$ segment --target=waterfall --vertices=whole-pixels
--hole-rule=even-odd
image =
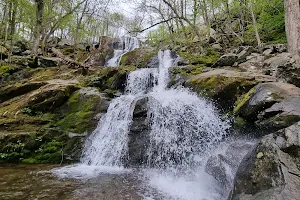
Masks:
[[[137,38],[136,37],[122,36],[124,37],[120,37],[120,42],[117,49],[114,50],[113,57],[109,60],[107,61],[106,66],[113,66],[111,67],[119,66],[122,56],[128,52],[132,51],[137,48],[139,47],[139,42]]]
[[[100,173],[95,167],[101,167],[105,172],[114,173],[123,169],[124,163],[128,157],[129,128],[133,120],[133,114],[136,102],[143,97],[149,97],[147,119],[150,123],[149,140],[145,154],[147,162],[138,175],[145,183],[147,188],[152,188],[160,193],[159,199],[179,199],[196,200],[204,199],[213,200],[226,198],[239,162],[247,151],[242,148],[246,142],[241,141],[239,147],[230,147],[232,151],[225,151],[230,144],[225,141],[223,146],[219,143],[228,135],[229,124],[227,120],[222,120],[213,103],[184,88],[166,88],[169,81],[169,68],[176,64],[171,51],[167,50],[158,52],[159,68],[141,69],[131,72],[128,76],[124,95],[114,99],[110,104],[107,112],[100,120],[97,127],[86,141],[81,161],[84,166],[69,167],[54,171],[62,177],[79,177],[84,178],[96,175]],[[221,184],[218,178],[212,178],[217,168],[217,173],[221,173],[215,163],[220,161],[217,159],[232,160],[232,162],[222,163],[221,167],[225,169],[220,176]],[[134,46],[127,43],[126,50]],[[225,188],[224,183],[228,184]]]

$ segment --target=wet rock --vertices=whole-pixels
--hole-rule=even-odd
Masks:
[[[234,65],[234,64],[237,60],[238,59],[238,55],[234,54],[226,54],[222,56],[211,66],[213,67],[217,67],[230,66]]]
[[[146,152],[149,144],[150,138],[149,140],[150,127],[149,120],[147,116],[147,114],[148,108],[147,110],[148,96],[137,101],[136,104],[133,114],[133,119],[132,123],[129,128],[130,132],[129,131],[128,153],[129,159],[127,165],[132,166],[140,166],[146,163],[147,159],[147,157]]]
[[[239,114],[249,120],[254,120],[259,127],[271,131],[276,130],[287,127],[296,122],[299,121],[300,114],[299,110],[300,96],[300,89],[291,84],[274,82],[275,83],[263,83],[258,85],[254,88],[249,91],[238,103],[237,101],[234,111],[237,114]]]
[[[233,200],[243,200],[266,199],[291,200],[298,199],[300,195],[300,176],[299,163],[300,165],[299,153],[300,123],[296,124],[272,134],[263,137],[259,142],[253,151],[246,156],[239,167],[235,180],[234,187],[228,199]]]
[[[92,78],[88,84],[88,86],[92,87],[96,87],[103,91],[108,90],[106,89],[113,90],[118,90],[122,92],[124,91],[126,83],[127,74],[135,69],[135,67],[107,67],[102,70],[101,70],[99,74]]]
[[[159,62],[158,55],[153,55],[148,62],[147,65],[149,68],[158,68],[159,66]]]
[[[196,92],[200,94],[211,98],[215,100],[224,108],[231,108],[234,103],[240,95],[245,93],[251,89],[252,87],[261,82],[265,82],[274,81],[274,78],[269,76],[254,73],[246,72],[238,72],[231,70],[219,69],[197,75],[189,78],[184,85],[191,88]]]
[[[237,171],[239,163],[248,152],[253,148],[253,144],[251,143],[231,142],[226,149],[225,153],[223,154],[218,154],[214,156],[211,156],[208,160],[205,167],[205,171],[216,179],[222,188],[227,191],[231,189],[236,171]]]
[[[0,88],[0,103],[4,102],[5,101],[13,98],[17,96],[20,96],[26,93],[30,92],[39,88],[42,86],[48,84],[44,82],[30,82],[32,83],[27,83],[19,85],[19,84],[14,85],[10,85],[6,87],[2,88]]]

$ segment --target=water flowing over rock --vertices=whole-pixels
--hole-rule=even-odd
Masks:
[[[143,174],[140,178],[154,190],[158,190],[166,195],[166,200],[168,196],[177,199],[217,199],[224,198],[229,191],[229,187],[224,188],[218,185],[216,176],[223,174],[224,179],[228,179],[231,185],[233,179],[234,169],[227,174],[216,170],[210,170],[211,174],[205,171],[210,156],[219,154],[214,151],[216,146],[228,135],[229,123],[221,118],[213,103],[197,96],[196,94],[184,88],[168,89],[169,75],[169,68],[176,65],[174,53],[168,50],[158,52],[159,68],[138,69],[130,73],[127,78],[127,84],[123,95],[112,100],[106,114],[101,117],[98,126],[85,142],[84,149],[81,161],[85,165],[116,169],[125,167],[142,168]],[[232,147],[228,158],[236,163],[232,166],[236,168],[240,160],[235,158],[241,158],[239,148]],[[63,172],[56,171],[56,173],[71,174],[73,169],[76,177],[81,167],[65,168]],[[175,190],[168,187],[174,183]],[[212,193],[207,192],[207,188],[212,191]],[[183,192],[180,188],[184,187]]]
[[[117,46],[117,47],[114,51],[113,57],[109,60],[107,61],[106,66],[119,66],[122,56],[128,52],[129,52],[139,47],[139,42],[137,38],[133,37],[132,37],[125,36],[120,38],[120,43],[119,41],[118,45],[113,45],[113,47]]]

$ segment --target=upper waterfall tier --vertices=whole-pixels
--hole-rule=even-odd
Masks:
[[[119,66],[122,56],[128,52],[132,51],[137,48],[139,48],[139,42],[137,38],[136,37],[124,36],[119,38],[120,41],[114,51],[113,57],[109,60],[107,61],[106,66],[113,66],[111,67]]]

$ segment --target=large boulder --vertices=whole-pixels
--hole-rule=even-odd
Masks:
[[[131,124],[129,130],[128,155],[129,159],[127,164],[130,166],[140,166],[147,163],[147,157],[146,153],[150,139],[149,140],[150,127],[149,118],[148,120],[147,113],[148,109],[147,108],[148,101],[148,97],[144,97],[146,98],[139,99],[136,103],[135,108],[133,114],[133,119]]]
[[[230,109],[239,96],[249,91],[252,87],[261,82],[270,82],[275,80],[274,78],[269,76],[247,72],[239,72],[231,70],[219,69],[200,74],[195,76],[190,77],[186,82],[185,85],[191,88],[196,92],[211,98],[215,100],[224,108],[228,108]]]
[[[97,125],[99,120],[98,116],[103,114],[107,111],[109,103],[106,97],[102,93],[98,92],[96,88],[82,88],[72,94],[66,103],[59,108],[58,112],[59,120],[53,125],[57,128],[72,133],[81,134],[85,132],[90,133],[95,129]]]
[[[19,96],[37,89],[46,84],[48,83],[42,82],[31,82],[29,83],[21,84],[9,85],[5,87],[1,88],[0,89],[0,103],[4,102],[4,101],[8,100],[17,96]]]
[[[239,167],[235,180],[234,187],[228,199],[231,200],[248,200],[265,199],[288,200],[292,200],[299,199],[300,193],[300,156],[300,139],[300,124],[298,123],[287,128],[266,136],[261,139],[253,151],[246,156]]]
[[[148,63],[153,62],[151,59],[152,57],[157,55],[157,53],[155,50],[144,48],[138,48],[123,55],[120,61],[120,65],[125,66],[135,66],[138,68],[146,68],[148,67]]]
[[[291,54],[287,53],[283,53],[271,58],[264,61],[264,73],[275,77],[284,82],[290,83],[300,87],[300,66],[298,62],[293,58]]]
[[[300,120],[300,89],[291,84],[274,82],[272,83],[264,83],[260,84],[253,88],[238,101],[234,110],[235,113],[238,114],[248,120],[256,121],[256,123],[260,128],[267,129],[270,131],[276,130],[287,127],[296,122]]]
[[[37,91],[36,92],[31,94],[28,100],[23,106],[24,108],[28,108],[34,111],[39,111],[43,112],[52,111],[65,103],[71,95],[72,93],[78,89],[78,87],[74,85],[53,85],[49,84],[41,88]]]

